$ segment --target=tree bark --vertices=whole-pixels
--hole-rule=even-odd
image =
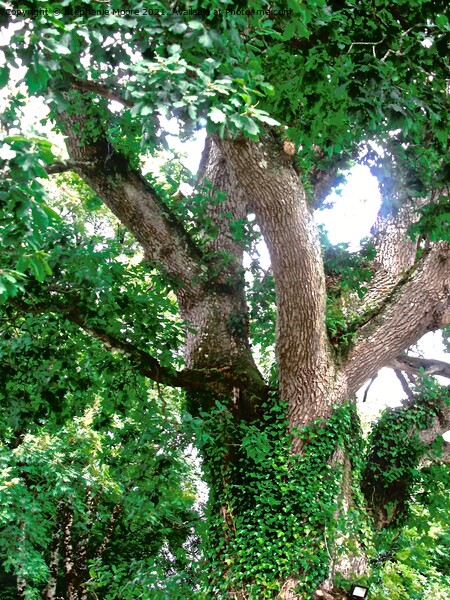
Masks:
[[[74,519],[73,510],[66,502],[62,511],[62,545],[63,565],[66,583],[66,600],[82,600],[81,595],[81,591],[77,583],[77,573],[76,558],[73,545],[72,532]]]
[[[26,600],[26,593],[28,585],[26,579],[21,571],[25,566],[25,557],[24,555],[24,559],[19,566],[19,573],[17,576],[17,591],[19,600]],[[19,550],[20,554],[26,555],[25,554],[26,535],[25,522],[20,522],[20,543]]]
[[[63,508],[61,504],[57,511],[57,517],[55,525],[56,529],[51,543],[50,552],[50,559],[49,566],[50,576],[44,591],[44,596],[45,600],[56,600],[57,584],[58,571],[60,558],[61,528],[61,512]]]
[[[245,298],[242,265],[242,249],[234,241],[230,232],[229,222],[244,217],[246,210],[237,194],[227,195],[224,206],[211,204],[209,209],[219,232],[217,238],[210,243],[208,256],[204,254],[192,240],[182,225],[152,188],[138,172],[134,171],[123,156],[116,153],[105,137],[99,136],[94,142],[86,143],[82,133],[86,127],[86,116],[72,108],[59,117],[67,135],[67,147],[76,171],[124,224],[142,245],[148,259],[156,263],[167,276],[176,293],[182,318],[188,323],[185,355],[187,368],[228,370],[232,374],[242,378],[243,386],[234,386],[244,408],[243,414],[254,415],[259,398],[265,395],[265,384],[254,362],[248,339],[248,313]],[[212,181],[213,187],[225,192],[231,191],[227,169],[213,145],[205,157],[204,178]],[[231,387],[218,383],[217,394],[229,393]],[[223,253],[228,253],[232,260],[223,261]],[[81,105],[89,107],[88,101],[82,96]],[[223,212],[232,215],[224,220]]]
[[[446,322],[450,309],[450,248],[447,242],[439,242],[426,253],[407,277],[396,287],[389,300],[357,333],[354,346],[347,359],[343,371],[348,383],[348,392],[351,397],[368,378],[372,377],[378,370],[387,365],[407,348],[417,342],[425,333],[438,329]]]

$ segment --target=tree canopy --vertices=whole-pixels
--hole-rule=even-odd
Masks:
[[[351,583],[369,586],[375,598],[445,598],[450,590],[448,553],[448,443],[441,437],[450,427],[450,395],[434,376],[450,377],[450,364],[411,353],[412,346],[428,331],[442,330],[448,346],[450,311],[449,17],[447,3],[428,0],[388,3],[383,0],[286,2],[74,2],[64,0],[57,6],[50,2],[0,3],[3,100],[0,197],[0,401],[3,409],[0,424],[0,583],[5,598],[243,598],[318,599],[343,598]],[[315,225],[314,212],[325,208],[329,194],[356,163],[368,166],[378,180],[383,203],[371,236],[355,251],[330,243],[325,230]],[[401,407],[385,411],[374,423],[362,427],[355,406],[356,392],[385,365],[395,370],[406,394]],[[189,173],[170,146],[168,129],[175,121],[182,141],[207,131],[198,173]],[[199,464],[210,495],[206,506],[198,499]],[[263,268],[259,254],[263,240],[270,256],[270,269]],[[23,124],[32,111],[39,113],[30,129]]]

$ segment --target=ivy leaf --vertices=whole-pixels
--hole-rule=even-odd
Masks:
[[[210,48],[212,45],[212,40],[210,36],[207,31],[203,31],[205,32],[199,37],[199,42],[202,46],[206,48]]]
[[[195,30],[203,29],[203,23],[200,21],[194,20],[192,20],[188,22],[188,25],[190,29]]]
[[[187,28],[187,25],[184,23],[179,22],[181,23],[176,23],[176,24],[170,27],[169,26],[169,31],[170,31],[177,34],[181,34],[185,32]]]

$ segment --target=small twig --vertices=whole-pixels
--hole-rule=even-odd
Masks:
[[[75,171],[77,167],[84,167],[89,166],[93,164],[86,161],[74,161],[62,162],[58,161],[45,167],[46,172],[50,175],[63,173],[69,171]]]
[[[385,39],[385,35],[383,35],[382,39],[378,41],[374,42],[352,42],[347,52],[347,54],[351,52],[352,48],[357,45],[366,46],[371,46],[372,48],[373,54],[376,59],[375,46],[382,44]]]

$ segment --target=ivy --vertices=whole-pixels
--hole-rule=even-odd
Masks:
[[[353,457],[354,469],[358,468],[361,452],[358,440],[359,424],[353,408],[349,406],[337,408],[325,425],[319,422],[294,432],[304,443],[302,456],[291,456],[290,451],[292,438],[287,429],[286,405],[274,396],[261,408],[264,412],[263,422],[245,423],[234,423],[226,405],[216,402],[210,411],[200,411],[199,418],[188,420],[188,427],[202,451],[206,479],[226,482],[218,489],[216,484],[211,490],[207,517],[210,530],[205,556],[211,569],[209,580],[213,582],[206,590],[207,595],[223,598],[229,597],[230,589],[245,590],[249,598],[274,598],[280,590],[279,581],[297,574],[301,581],[298,588],[299,598],[309,598],[310,591],[326,577],[329,559],[324,537],[333,538],[337,533],[335,520],[342,470],[331,460],[339,445]],[[357,517],[353,524],[344,520],[338,527],[361,527]],[[222,569],[221,564],[226,564],[226,577],[215,577],[215,569]],[[226,459],[233,452],[233,461]]]
[[[439,456],[442,451],[442,439],[438,438],[432,448],[428,449],[425,443],[420,437],[420,431],[429,428],[439,416],[442,407],[450,405],[450,396],[447,388],[441,387],[432,380],[424,380],[423,384],[417,389],[413,405],[386,411],[371,432],[368,442],[368,448],[363,476],[363,490],[369,502],[375,496],[379,505],[385,505],[385,511],[398,510],[397,503],[405,504],[408,500],[413,486],[420,476],[419,467],[420,460],[429,452],[431,456]],[[405,518],[404,511],[401,518]]]

